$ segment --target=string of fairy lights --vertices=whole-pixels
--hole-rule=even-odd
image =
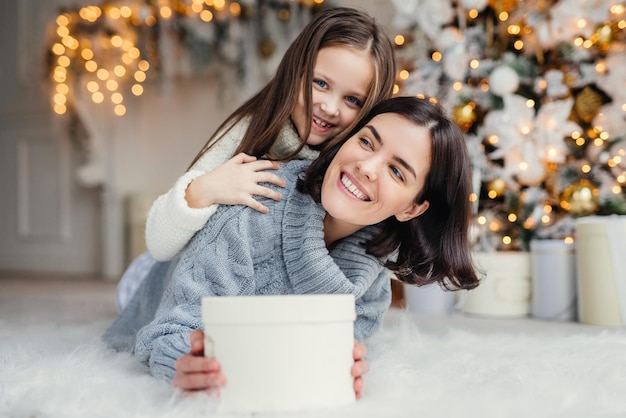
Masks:
[[[207,24],[214,22],[241,18],[251,14],[254,6],[235,1],[219,0],[146,0],[142,1],[112,1],[61,11],[55,21],[56,26],[49,50],[48,64],[53,85],[52,106],[55,113],[62,115],[68,112],[73,105],[76,94],[85,94],[95,104],[110,103],[115,115],[122,116],[126,113],[127,95],[141,96],[144,91],[144,85],[150,73],[154,73],[159,59],[157,42],[159,24],[179,17],[192,18]],[[307,8],[322,4],[325,0],[307,0],[298,2]],[[289,20],[289,7],[283,7],[278,10],[280,20]]]
[[[437,0],[389,0],[395,7],[394,30],[398,71],[394,93],[428,97],[443,104],[466,134],[474,171],[479,179],[470,198],[475,203],[477,227],[490,248],[523,249],[532,235],[571,237],[572,218],[594,214],[626,214],[626,66],[626,7],[622,1],[608,0],[591,3],[585,0],[456,0],[444,3]],[[162,63],[159,51],[160,29],[184,19],[216,27],[250,18],[257,4],[272,4],[278,21],[288,22],[294,1],[160,0],[116,0],[59,12],[49,51],[49,72],[54,85],[53,108],[59,114],[71,113],[78,95],[113,109],[114,115],[125,115],[129,95],[142,96],[146,81],[159,76]],[[266,57],[274,51],[272,39],[260,38],[241,42],[257,42],[259,56]],[[324,0],[307,0],[298,2],[301,7],[314,7]],[[225,45],[230,39],[215,38],[215,44]],[[193,51],[207,52],[203,46]]]

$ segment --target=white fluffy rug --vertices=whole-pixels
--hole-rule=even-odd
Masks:
[[[533,417],[626,417],[626,331],[579,326],[540,323],[533,325],[534,321],[484,320],[455,316],[445,318],[419,317],[394,309],[387,317],[384,329],[369,343],[371,370],[366,376],[366,387],[363,399],[350,406],[333,410],[276,415],[258,414],[253,416],[349,418],[435,417]],[[180,398],[168,386],[153,380],[130,355],[111,352],[99,342],[99,336],[109,324],[108,320],[87,325],[31,327],[27,329],[5,329],[0,335],[0,417],[179,417],[222,416],[215,412],[215,400],[206,397]],[[227,415],[233,417],[250,415]]]

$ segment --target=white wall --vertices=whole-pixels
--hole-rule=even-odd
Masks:
[[[242,81],[222,72],[220,81],[210,77],[200,80],[179,79],[163,85],[147,85],[145,95],[132,100],[127,114],[121,118],[113,117],[109,146],[112,153],[110,183],[115,195],[113,205],[124,205],[129,195],[139,197],[137,204],[138,210],[145,212],[152,197],[169,189],[186,168],[191,160],[217,126],[251,92],[245,93],[235,86]],[[342,0],[334,3],[366,10],[388,29],[394,12],[388,0]],[[144,249],[143,243],[137,244],[137,238],[131,238],[130,246],[133,256]],[[276,65],[288,43],[281,45],[270,65]],[[118,231],[122,220],[113,214],[107,222],[117,223]],[[143,229],[136,227],[135,236],[143,234]],[[257,83],[251,90],[256,91],[261,85]],[[274,70],[265,68],[265,72],[272,74]],[[142,222],[141,217],[133,222]],[[123,219],[129,219],[126,212]],[[114,208],[118,212],[124,208]],[[115,244],[111,243],[111,248],[115,248]]]
[[[0,33],[5,34],[0,44],[5,45],[6,59],[0,62],[0,144],[3,150],[3,176],[0,182],[0,213],[4,213],[0,227],[4,233],[0,241],[0,270],[51,271],[69,270],[69,259],[78,260],[72,270],[91,274],[97,271],[106,276],[116,278],[123,272],[127,262],[126,214],[125,207],[128,196],[146,194],[150,198],[169,189],[221,121],[265,81],[262,75],[271,74],[290,41],[289,36],[281,36],[274,57],[263,65],[248,62],[246,87],[233,87],[241,84],[233,70],[218,71],[213,77],[191,79],[165,75],[166,82],[146,82],[144,96],[126,97],[127,115],[117,118],[106,105],[94,105],[85,100],[80,108],[90,139],[86,142],[96,159],[84,162],[84,149],[69,139],[61,124],[64,119],[52,114],[49,107],[51,92],[36,89],[43,73],[42,52],[45,40],[44,32],[52,27],[60,5],[96,4],[100,1],[78,0],[12,0],[0,2]],[[27,130],[30,150],[41,142],[52,148],[63,162],[51,173],[44,164],[30,164],[27,171],[14,163],[16,148]],[[393,15],[388,0],[343,0],[332,3],[365,9],[386,25]],[[42,195],[35,186],[24,190],[21,174],[26,173],[34,186],[44,183],[39,179],[58,179],[54,187]],[[30,196],[31,206],[39,210],[32,213],[20,209],[18,196]],[[42,226],[27,236],[20,233],[19,223]],[[246,33],[248,55],[253,57],[255,50],[254,34]],[[62,207],[64,223],[59,223],[56,214],[45,208]],[[85,167],[97,168],[95,177],[85,176]],[[51,229],[55,231],[54,239],[38,237]],[[293,37],[301,28],[290,27]],[[176,67],[180,62],[170,60],[170,66]],[[139,211],[146,211],[149,204],[145,203]],[[142,241],[141,232],[136,232],[137,240]]]

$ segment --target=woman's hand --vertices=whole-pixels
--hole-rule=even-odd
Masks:
[[[220,363],[214,358],[204,357],[204,333],[199,330],[195,330],[190,335],[190,352],[184,355],[177,360],[175,364],[175,375],[172,382],[173,386],[182,390],[187,393],[196,392],[204,392],[210,394],[219,394],[222,386],[226,383],[226,377],[222,374]]]
[[[365,359],[367,351],[365,346],[359,342],[355,341],[353,352],[354,363],[352,368],[351,373],[354,378],[354,387],[356,399],[361,399],[364,384],[363,375],[369,371],[369,363]]]
[[[209,394],[219,394],[221,388],[226,382],[226,377],[222,374],[220,363],[214,358],[210,358],[204,357],[204,333],[199,330],[195,330],[190,335],[190,344],[191,348],[190,352],[184,355],[177,360],[175,364],[176,373],[172,382],[173,386],[178,388],[188,393],[193,392],[205,392]],[[365,358],[367,351],[365,346],[359,342],[355,341],[353,352],[354,363],[350,372],[354,378],[354,388],[356,399],[361,399],[364,384],[363,377],[369,370],[369,365]]]
[[[282,194],[258,183],[272,183],[280,187],[285,187],[285,181],[277,175],[265,170],[275,170],[279,168],[278,162],[266,160],[259,160],[255,157],[240,153],[213,170],[198,177],[191,182],[186,191],[185,198],[190,208],[203,208],[215,204],[244,205],[266,214],[269,209],[254,199],[253,195],[264,196],[276,200],[281,200]]]

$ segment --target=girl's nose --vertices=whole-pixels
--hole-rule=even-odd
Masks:
[[[331,116],[337,116],[339,112],[339,107],[335,102],[334,100],[330,99],[323,102],[322,102],[320,108],[321,106],[322,111]]]

